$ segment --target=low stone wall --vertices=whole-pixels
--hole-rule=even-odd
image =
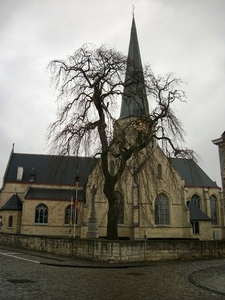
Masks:
[[[102,261],[114,263],[123,262],[138,262],[162,260],[167,260],[205,258],[225,257],[225,241],[220,240],[210,241],[188,240],[157,240],[135,241],[115,241],[83,239],[64,238],[39,236],[21,235],[0,233],[0,245],[11,246],[24,249],[35,250],[60,255],[62,256],[75,257],[97,261]]]

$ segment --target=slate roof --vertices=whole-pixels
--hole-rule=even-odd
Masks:
[[[144,82],[144,77],[143,72],[140,52],[137,34],[135,20],[133,16],[131,31],[129,47],[128,53],[127,66],[126,70],[125,83],[129,83],[129,85],[125,85],[123,93],[121,109],[119,120],[120,119],[133,116],[136,117],[147,116],[149,115],[149,111],[146,93]]]
[[[185,182],[185,186],[207,187],[212,187],[219,188],[216,183],[216,182],[212,181],[209,177],[197,164],[194,160],[190,159],[172,158],[169,159],[172,165],[181,177]]]
[[[34,182],[41,184],[71,185],[75,185],[76,181],[76,177],[78,173],[79,179],[79,185],[85,185],[89,174],[97,161],[95,158],[89,157],[56,156],[49,155],[35,154],[25,154],[13,153],[10,158],[6,172],[4,178],[4,182],[18,182],[17,175],[18,167],[23,167],[23,174],[21,182],[26,183],[30,182],[30,176],[32,173],[35,177]]]
[[[37,188],[33,188],[31,186],[25,196],[25,199],[29,199],[48,200],[71,200],[71,198],[72,196],[75,201],[76,197],[75,190],[55,189]],[[77,193],[77,200],[82,202],[85,201],[85,195],[83,190],[78,190]]]
[[[187,205],[190,211],[190,221],[211,221],[211,218],[209,217],[199,208],[191,201],[189,201],[188,200]]]
[[[22,211],[22,204],[21,200],[17,194],[15,194],[17,193],[13,194],[11,198],[0,208],[1,212],[3,210],[13,210]]]

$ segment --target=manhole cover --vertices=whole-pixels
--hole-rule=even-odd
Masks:
[[[26,279],[13,279],[11,280],[7,280],[10,282],[14,284],[23,283],[28,283],[33,282],[33,281]]]
[[[138,276],[145,275],[143,273],[133,272],[129,273],[128,273],[125,275]]]

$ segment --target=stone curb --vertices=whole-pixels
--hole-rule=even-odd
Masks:
[[[198,287],[209,291],[215,293],[225,296],[225,289],[224,287],[224,292],[219,289],[216,287],[210,287],[207,285],[203,283],[199,283],[197,278],[196,280],[194,277],[201,278],[201,273],[203,270],[197,270],[199,271],[195,271],[188,276],[188,278],[189,282]],[[216,269],[218,267],[215,267],[210,269],[212,272],[212,269]],[[205,271],[209,270],[208,269],[204,269],[204,272]],[[210,270],[209,273],[211,273]],[[216,275],[211,275],[214,276]],[[219,282],[218,283],[219,285]]]
[[[121,269],[132,268],[145,267],[149,267],[154,265],[152,264],[144,264],[126,265],[114,265],[116,264],[110,265],[94,265],[88,264],[66,264],[48,263],[40,262],[40,264],[51,266],[62,267],[79,268],[85,268],[102,269]]]

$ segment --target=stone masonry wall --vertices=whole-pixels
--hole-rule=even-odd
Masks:
[[[0,245],[12,246],[24,249],[35,250],[64,256],[73,257],[98,261],[103,261],[113,263],[155,261],[164,260],[214,258],[219,257],[225,257],[225,241],[219,240],[210,241],[188,240],[165,240],[119,241],[95,240],[83,239],[63,238],[25,235],[0,233]]]

